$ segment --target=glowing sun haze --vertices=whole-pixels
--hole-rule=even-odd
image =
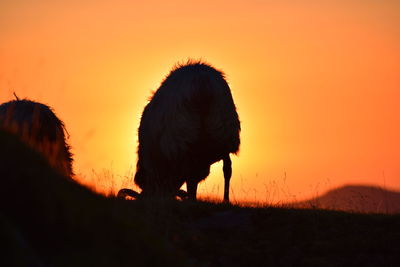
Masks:
[[[0,4],[0,102],[12,100],[14,90],[20,98],[28,98],[50,105],[65,123],[69,133],[75,161],[74,169],[82,180],[105,169],[112,174],[105,179],[112,179],[118,190],[124,175],[135,170],[137,142],[137,129],[142,111],[152,93],[175,63],[184,61],[189,58],[202,59],[226,73],[242,123],[242,142],[239,157],[233,157],[232,198],[238,200],[275,201],[300,199],[314,195],[333,187],[351,183],[378,185],[400,190],[400,2],[387,0],[353,1],[177,1],[54,1],[2,0]],[[200,195],[216,195],[222,199],[223,179],[221,163],[216,165],[208,179],[199,188]],[[107,191],[108,184],[102,181],[95,188]]]

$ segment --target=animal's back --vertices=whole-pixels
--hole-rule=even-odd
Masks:
[[[69,146],[66,142],[65,137],[65,130],[63,122],[55,115],[51,108],[43,104],[28,100],[14,100],[0,105],[0,128],[18,136],[26,143],[44,155],[52,166],[59,170],[63,174],[68,177],[73,176],[72,165],[72,156],[69,150]]]
[[[27,100],[18,100],[12,101],[0,105],[0,119],[1,125],[11,131],[22,133],[38,140],[47,139],[53,141],[57,140],[57,136],[62,130],[62,123],[46,105]],[[57,128],[53,126],[57,124]]]
[[[206,140],[216,145],[220,144],[222,149],[230,153],[237,153],[240,142],[239,136],[240,124],[230,90],[223,73],[204,63],[190,63],[173,70],[162,83],[143,112],[139,133],[139,139],[149,138],[152,142],[159,143],[162,153],[169,159],[178,159],[181,155],[185,155],[192,145]]]

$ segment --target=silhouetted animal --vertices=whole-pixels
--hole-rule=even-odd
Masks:
[[[197,184],[208,176],[212,164],[222,159],[225,182],[224,195],[224,200],[229,202],[229,184],[232,172],[231,167],[230,153],[237,153],[240,145],[240,123],[232,97],[231,92],[222,72],[205,63],[189,61],[186,65],[177,65],[165,79],[143,111],[139,129],[139,140],[137,170],[134,181],[142,190],[141,195],[146,196],[160,195],[167,196],[182,195],[181,187],[186,181],[189,199],[196,200]],[[122,189],[119,195],[129,194],[129,189]],[[130,195],[135,197],[139,194],[135,193]]]
[[[70,148],[66,141],[66,131],[63,123],[54,113],[51,108],[46,105],[28,100],[21,100],[17,99],[0,105],[0,129],[10,132],[20,137],[22,141],[26,143],[42,154],[47,160],[51,166],[65,176],[70,178],[73,176],[72,163],[72,156],[70,152]]]

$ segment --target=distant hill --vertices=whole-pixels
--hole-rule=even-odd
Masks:
[[[329,209],[355,212],[370,213],[387,213],[391,214],[396,213],[400,213],[400,192],[392,191],[380,187],[359,185],[348,185],[331,190],[321,196],[307,200],[290,204],[297,208],[308,208]]]

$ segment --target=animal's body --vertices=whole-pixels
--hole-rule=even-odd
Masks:
[[[29,145],[43,155],[52,167],[65,176],[69,178],[73,177],[72,162],[72,156],[70,152],[70,148],[66,141],[66,131],[63,123],[55,114],[49,106],[29,100],[21,100],[17,99],[0,105],[0,129],[4,130],[19,136],[21,140]]]
[[[197,184],[209,175],[210,167],[215,162],[223,160],[223,168],[225,180],[224,200],[229,202],[229,183],[232,171],[231,166],[230,153],[237,153],[240,145],[240,122],[229,86],[224,78],[224,74],[207,64],[199,62],[188,62],[187,64],[175,67],[161,84],[143,111],[139,129],[139,140],[137,170],[134,181],[142,190],[142,195],[147,196],[157,195],[174,196],[180,193],[179,189],[186,181],[189,198],[196,200]]]

